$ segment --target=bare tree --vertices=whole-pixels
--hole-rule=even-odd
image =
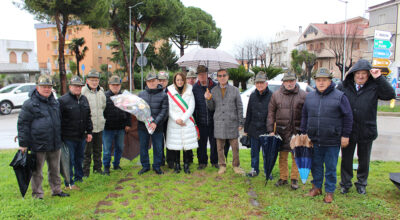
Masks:
[[[329,47],[328,49],[334,56],[335,60],[335,64],[341,72],[341,78],[343,81],[343,60],[345,54],[345,73],[352,67],[353,61],[353,52],[355,49],[356,44],[360,45],[360,41],[362,38],[362,27],[360,27],[360,24],[348,24],[346,28],[346,55],[344,52],[344,24],[331,24],[329,28],[329,36],[328,43]]]

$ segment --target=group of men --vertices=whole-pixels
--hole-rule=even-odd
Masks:
[[[65,189],[79,189],[74,182],[82,182],[84,177],[88,177],[91,169],[91,161],[94,160],[93,173],[110,175],[110,167],[112,146],[114,146],[114,157],[113,166],[114,170],[122,169],[119,165],[124,145],[124,135],[131,127],[131,115],[115,107],[110,97],[121,93],[121,78],[113,74],[108,81],[109,89],[106,93],[99,85],[101,75],[93,69],[87,76],[86,85],[79,76],[73,76],[69,83],[69,92],[61,97],[57,101],[52,92],[53,82],[50,76],[42,75],[38,78],[36,89],[30,92],[30,97],[23,105],[18,120],[18,136],[20,149],[23,153],[30,149],[37,159],[36,167],[32,175],[32,196],[39,199],[43,199],[42,179],[43,181],[42,169],[45,161],[47,161],[49,172],[49,182],[53,196],[65,197],[70,195],[61,190],[60,166],[61,146],[68,148],[70,159],[70,177],[65,177],[65,183],[71,185]],[[102,149],[103,151],[103,165],[102,162]],[[104,171],[101,170],[104,165]]]
[[[280,135],[283,140],[279,156],[279,165],[280,177],[275,185],[280,187],[289,183],[288,156],[291,151],[289,144],[292,134],[307,134],[313,144],[312,168],[313,186],[308,195],[315,196],[321,195],[325,175],[325,193],[324,202],[329,203],[333,201],[333,194],[336,188],[336,168],[339,152],[342,147],[341,182],[341,193],[347,194],[352,185],[352,163],[356,145],[359,163],[356,186],[358,193],[365,194],[366,190],[372,143],[377,136],[376,119],[378,99],[389,100],[395,97],[394,90],[377,69],[373,69],[367,60],[359,60],[348,73],[344,81],[337,88],[332,79],[332,73],[323,68],[319,69],[314,77],[316,81],[316,90],[307,94],[298,86],[295,74],[285,73],[281,88],[273,93],[268,89],[267,75],[261,71],[255,78],[256,89],[250,96],[245,121],[243,117],[243,108],[239,90],[228,83],[229,77],[228,70],[222,69],[217,71],[218,84],[208,77],[208,69],[204,66],[198,66],[197,71],[191,70],[187,72],[187,83],[192,85],[195,104],[194,118],[199,129],[199,136],[197,154],[199,171],[208,166],[207,147],[210,143],[210,164],[218,170],[218,175],[226,172],[225,146],[228,141],[233,151],[232,167],[236,174],[245,174],[240,166],[238,136],[244,126],[244,134],[250,136],[251,150],[251,171],[246,175],[253,178],[259,174],[259,153],[261,146],[259,136],[263,134]],[[115,107],[110,97],[121,93],[121,79],[117,76],[112,76],[109,80],[109,89],[106,93],[99,85],[100,77],[96,71],[92,71],[87,75],[86,86],[77,75],[71,79],[68,92],[57,101],[51,91],[53,83],[49,76],[43,75],[39,77],[36,89],[31,92],[29,100],[24,103],[18,119],[18,134],[20,150],[24,152],[28,149],[36,153],[37,165],[32,178],[32,197],[43,199],[42,180],[42,170],[45,159],[49,168],[49,182],[54,196],[64,197],[69,195],[61,191],[60,168],[60,145],[65,144],[70,151],[71,185],[90,175],[90,165],[93,157],[93,172],[109,175],[112,147],[114,145],[114,170],[122,169],[119,164],[123,149],[124,134],[131,128],[131,115]],[[168,114],[168,105],[167,88],[169,77],[167,72],[150,72],[146,77],[146,88],[138,95],[150,105],[152,119],[148,126],[154,131],[150,134],[143,122],[138,122],[138,131],[140,143],[140,161],[143,167],[137,174],[142,175],[150,170],[150,161],[148,152],[150,138],[153,146],[153,169],[156,174],[163,174],[161,168],[166,162],[171,170],[175,159],[167,149],[164,157],[164,145]],[[298,170],[292,153],[291,188],[298,189]],[[102,148],[104,172],[101,162]],[[191,153],[191,163],[193,163],[193,153]]]
[[[357,181],[355,185],[359,194],[366,194],[366,190],[372,144],[373,140],[377,138],[377,131],[376,120],[378,99],[387,100],[395,98],[394,90],[381,73],[379,69],[373,69],[370,63],[365,60],[359,60],[348,72],[343,83],[337,86],[332,80],[332,73],[326,68],[320,68],[314,76],[316,83],[316,90],[307,94],[298,87],[295,74],[288,73],[284,74],[282,86],[272,94],[268,87],[267,79],[265,73],[259,72],[255,79],[256,89],[250,96],[248,105],[244,132],[250,137],[252,163],[251,164],[252,170],[247,175],[251,177],[257,176],[259,172],[259,153],[261,145],[259,135],[267,133],[271,135],[279,134],[282,138],[283,142],[280,148],[279,159],[280,178],[275,185],[280,186],[288,184],[288,154],[292,151],[289,145],[292,136],[298,134],[307,134],[313,144],[312,163],[312,188],[307,195],[315,197],[322,194],[322,186],[324,181],[326,194],[323,201],[330,204],[333,200],[333,194],[336,188],[336,168],[340,149],[342,149],[341,176],[341,194],[347,194],[352,185],[353,169],[353,159],[356,146],[359,163],[357,174]],[[292,153],[291,188],[298,189],[298,170]]]

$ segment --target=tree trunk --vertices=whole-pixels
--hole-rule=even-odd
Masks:
[[[239,83],[241,83],[237,80],[233,80],[233,83],[235,87],[239,88]]]
[[[241,81],[241,87],[243,91],[246,90],[247,90],[247,80],[245,81]]]
[[[58,59],[59,66],[60,82],[60,95],[64,95],[67,92],[66,81],[65,58],[64,56],[65,36],[68,23],[68,16],[66,15],[62,15],[58,12],[55,17],[56,24],[58,32],[58,36],[59,40],[58,41],[59,45],[58,50],[59,54]],[[61,24],[60,15],[63,18],[62,25]]]
[[[79,64],[80,60],[79,60],[78,56],[76,56],[77,66],[77,74],[80,78]]]
[[[121,50],[122,50],[124,62],[125,62],[125,68],[127,75],[129,84],[130,82],[132,86],[132,90],[136,89],[135,88],[134,85],[134,81],[133,76],[131,80],[129,72],[130,73],[129,69],[130,67],[130,63],[128,58],[125,44],[122,38],[120,29],[119,28],[116,24],[113,24],[112,27],[113,30],[116,38],[120,45]],[[133,65],[132,66],[133,68]]]

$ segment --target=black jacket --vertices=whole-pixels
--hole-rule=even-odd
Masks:
[[[19,115],[17,124],[18,134],[19,146],[24,147],[28,147],[28,149],[37,152],[47,152],[59,150],[62,143],[61,140],[61,120],[60,116],[59,103],[52,94],[47,98],[40,95],[36,89],[35,89],[29,93],[30,98],[24,102],[22,109]]]
[[[369,70],[371,65],[367,62],[361,62],[360,59],[347,74],[343,83],[337,87],[339,90],[343,91],[349,100],[353,114],[353,128],[350,137],[353,140],[359,142],[367,142],[375,140],[377,136],[377,124],[376,120],[377,112],[378,99],[386,100],[395,99],[395,92],[384,76],[382,75],[375,79],[370,74],[369,78],[362,88],[357,93],[354,80],[354,73],[359,70]]]
[[[105,130],[121,130],[125,128],[126,126],[130,127],[131,125],[131,114],[120,109],[116,107],[110,97],[116,95],[110,90],[109,90],[105,93],[106,99],[106,106],[103,114],[106,121],[105,124]],[[117,93],[121,95],[121,92]]]
[[[244,132],[247,133],[250,137],[257,138],[261,135],[267,133],[267,127],[268,107],[272,94],[272,93],[267,86],[265,91],[261,94],[257,89],[251,93],[248,104],[247,109],[246,116],[246,120],[244,126]]]
[[[153,117],[153,121],[157,126],[155,132],[162,132],[163,130],[165,120],[168,118],[168,111],[169,107],[168,98],[167,94],[163,91],[162,85],[158,85],[156,89],[150,89],[146,86],[145,90],[139,93],[139,97],[146,101],[149,105],[151,110],[151,116]],[[144,130],[148,131],[147,130],[143,122],[139,121],[138,122],[138,129]]]
[[[213,127],[213,116],[214,112],[209,110],[207,107],[206,102],[204,97],[205,91],[206,93],[207,86],[202,86],[199,81],[193,85],[192,93],[193,92],[195,100],[195,110],[193,115],[196,121],[197,125],[202,126],[209,126]],[[208,87],[209,91],[216,86],[216,85],[215,81],[214,83],[210,77],[208,80],[209,84]]]
[[[70,92],[59,98],[61,117],[61,135],[63,140],[70,140],[79,141],[85,138],[87,134],[91,134],[93,127],[91,119],[91,115],[90,108],[87,98],[83,95],[78,98]]]

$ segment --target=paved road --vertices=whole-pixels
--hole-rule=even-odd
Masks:
[[[379,136],[375,141],[373,145],[372,156],[372,160],[382,160],[387,161],[389,160],[400,161],[400,117],[378,116],[378,130]],[[14,138],[17,134],[17,126],[16,126],[18,115],[20,110],[13,110],[12,114],[5,116],[0,114],[0,149],[18,148],[17,143],[14,143]]]

